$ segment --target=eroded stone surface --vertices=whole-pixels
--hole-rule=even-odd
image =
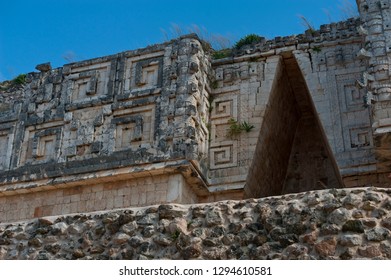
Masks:
[[[358,209],[364,205],[364,198],[370,193],[389,199],[391,193],[385,189],[365,188],[361,189],[331,190],[303,193],[282,197],[272,197],[258,200],[228,201],[210,204],[191,205],[167,204],[150,207],[87,213],[75,215],[49,217],[11,224],[0,224],[0,259],[359,259],[366,258],[389,259],[391,255],[390,231],[382,226],[382,218],[373,218],[370,212],[363,212],[363,217],[351,218],[342,224],[341,217],[353,217],[352,212],[357,210],[342,205],[331,212],[324,206],[337,201],[342,201],[346,195],[354,194],[363,201],[357,205]],[[317,208],[309,205],[314,194],[318,198]],[[374,200],[375,206],[379,207],[383,200]],[[376,225],[365,223],[368,219],[376,221]],[[292,205],[301,210],[292,212]],[[339,225],[326,222],[335,220]],[[387,218],[390,214],[390,210],[385,210]],[[167,219],[162,218],[162,212]]]

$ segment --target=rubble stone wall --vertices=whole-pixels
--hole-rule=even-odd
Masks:
[[[391,259],[391,193],[390,189],[358,188],[352,189],[315,191],[268,198],[189,205],[167,204],[138,208],[130,208],[99,212],[68,215],[35,219],[7,224],[0,224],[0,259],[244,259]]]

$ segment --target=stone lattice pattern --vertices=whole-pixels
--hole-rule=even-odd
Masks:
[[[260,199],[252,199],[241,201],[229,201],[188,206],[173,204],[121,210],[42,218],[0,226],[0,259],[391,259],[391,191],[387,189],[362,188],[358,189],[320,191]]]

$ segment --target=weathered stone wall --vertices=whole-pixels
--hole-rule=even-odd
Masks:
[[[1,104],[0,119],[0,221],[9,221],[30,218],[35,216],[108,209],[121,207],[122,191],[103,196],[103,201],[95,202],[85,198],[75,201],[70,205],[67,193],[80,193],[84,197],[88,193],[101,195],[100,187],[121,189],[130,195],[123,206],[137,206],[177,200],[182,203],[196,202],[207,193],[205,183],[197,171],[200,159],[205,158],[208,151],[208,86],[207,81],[210,64],[197,37],[190,35],[162,44],[105,57],[69,64],[57,69],[51,69],[50,64],[37,65],[38,73],[29,73],[26,77],[26,83],[15,88],[7,88],[7,84],[2,85],[0,97]],[[164,188],[160,186],[155,194],[150,193],[155,184],[142,184],[138,178],[142,177],[152,182],[164,174],[166,180]],[[178,184],[166,178],[176,174],[181,177]],[[117,203],[113,204],[112,197]]]
[[[133,206],[139,206],[150,205],[167,202],[172,203],[185,203],[189,204],[198,202],[197,196],[192,192],[181,174],[174,174],[170,175],[162,174],[156,174],[155,176],[122,178],[122,180],[114,180],[106,182],[91,184],[78,185],[71,187],[28,193],[17,196],[10,196],[0,197],[0,215],[2,221],[14,221],[30,219],[43,216],[86,212],[115,209]]]
[[[373,140],[371,124],[371,109],[364,104],[365,91],[355,86],[366,67],[362,59],[356,56],[362,45],[362,39],[346,39],[346,44],[339,46],[327,44],[321,45],[316,53],[312,49],[309,53],[297,52],[295,56],[302,71],[312,97],[315,107],[333,153],[341,175],[344,179],[344,183],[348,186],[357,186],[366,179],[357,181],[361,174],[365,177],[372,172],[376,173],[376,165],[375,148]],[[378,184],[382,181],[367,179],[366,180]]]
[[[225,199],[238,199],[335,187],[381,186],[390,187],[389,171],[391,166],[389,127],[391,116],[389,66],[387,55],[389,51],[390,1],[358,1],[361,18],[321,26],[319,30],[308,30],[303,34],[258,42],[233,50],[230,57],[213,60],[210,56],[210,48],[195,35],[188,35],[162,44],[71,64],[52,70],[49,64],[37,65],[38,73],[28,73],[25,84],[18,86],[6,83],[0,86],[0,223],[35,216],[60,214],[67,206],[67,195],[58,199],[60,207],[52,207],[53,198],[65,193],[88,192],[101,185],[123,188],[124,192],[133,194],[122,206],[137,206],[160,202],[166,197],[167,202],[210,202]],[[180,186],[168,184],[153,198],[136,200],[136,191],[127,189],[139,185],[139,178],[177,176]],[[104,206],[95,206],[87,211],[121,207],[121,203],[112,204],[109,197]],[[18,201],[30,201],[41,196],[46,198],[24,205]],[[115,192],[114,200],[121,201],[121,192]],[[72,211],[83,211],[84,206],[74,206]],[[175,195],[169,195],[171,189],[178,191]]]
[[[1,183],[6,184],[58,176],[50,167],[54,165],[65,174],[80,173],[83,166],[106,163],[106,169],[127,165],[123,161],[132,159],[128,164],[136,164],[181,159],[196,159],[206,151],[207,130],[199,128],[202,116],[208,121],[207,108],[206,74],[209,66],[198,39],[190,37],[143,49],[67,65],[62,68],[51,70],[47,68],[40,73],[30,73],[26,79],[28,83],[23,87],[24,96],[13,102],[8,110],[4,109],[1,113],[1,135],[9,141],[1,149],[1,153],[12,151],[12,155],[1,166]],[[30,165],[39,166],[39,170],[33,169]]]
[[[391,168],[391,157],[387,151],[391,149],[391,143],[390,139],[391,131],[391,82],[389,56],[391,49],[391,1],[387,0],[378,1],[370,0],[366,1],[356,0],[363,23],[361,31],[366,43],[360,51],[361,56],[366,61],[367,69],[363,72],[359,85],[365,92],[366,103],[372,107],[372,123],[373,133],[376,150],[377,163],[376,166],[378,170],[384,170],[388,173]],[[383,149],[387,147],[386,151]]]
[[[139,208],[122,209],[114,211],[78,214],[66,216],[48,217],[9,224],[0,224],[0,259],[391,259],[391,193],[390,189],[360,188],[341,190],[336,189],[241,201],[229,201],[188,206],[173,204],[168,204]]]
[[[207,168],[203,169],[203,173],[208,175],[209,190],[220,192],[224,191],[237,196],[231,198],[239,198],[242,194],[248,171],[251,165],[261,127],[263,114],[265,109],[265,103],[260,103],[256,101],[260,96],[260,89],[261,85],[265,80],[265,74],[268,70],[268,63],[266,58],[255,60],[240,60],[227,63],[223,61],[215,61],[213,65],[214,70],[213,83],[210,96],[210,135],[208,164]],[[244,122],[254,127],[248,131],[236,131],[232,130],[231,126],[237,126],[244,123]]]

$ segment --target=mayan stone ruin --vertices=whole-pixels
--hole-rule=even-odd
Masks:
[[[211,47],[194,33],[145,48],[69,64],[53,69],[48,62],[35,67],[39,72],[28,73],[23,84],[4,82],[0,85],[0,227],[0,258],[40,258],[39,250],[29,255],[21,253],[32,247],[43,248],[45,234],[64,235],[75,221],[87,222],[82,229],[73,231],[77,235],[98,224],[104,230],[96,235],[123,235],[110,246],[121,248],[127,244],[126,229],[119,233],[120,227],[131,223],[140,236],[153,237],[167,227],[159,216],[161,207],[180,207],[179,213],[170,214],[169,220],[178,219],[207,218],[208,213],[197,216],[195,208],[183,205],[205,203],[203,210],[217,208],[218,223],[200,222],[200,228],[217,226],[223,229],[206,246],[202,241],[193,257],[187,250],[193,241],[189,240],[184,249],[172,253],[173,258],[209,258],[201,255],[203,246],[216,247],[221,243],[224,230],[237,234],[247,226],[230,231],[236,215],[226,210],[234,205],[250,205],[248,216],[241,210],[238,216],[256,220],[264,201],[272,208],[274,204],[260,198],[285,195],[280,198],[284,214],[293,204],[286,201],[287,195],[307,207],[322,205],[320,212],[327,216],[318,223],[328,222],[332,213],[337,216],[327,232],[331,245],[322,239],[326,247],[333,247],[332,256],[313,247],[322,229],[320,225],[307,225],[298,232],[290,232],[274,221],[284,234],[292,234],[280,245],[284,247],[303,241],[304,235],[320,227],[307,245],[297,245],[286,258],[334,258],[338,253],[356,259],[359,250],[374,257],[391,258],[389,218],[385,221],[390,205],[391,167],[391,80],[390,76],[391,40],[391,0],[357,0],[360,16],[341,22],[322,25],[319,30],[307,30],[304,34],[267,39],[235,49],[227,57],[215,59]],[[179,222],[168,231],[177,238],[153,243],[161,258],[169,258],[171,253],[161,253],[159,246],[166,246],[194,233]],[[244,258],[254,258],[246,251],[254,239],[253,233],[262,230],[266,237],[254,245],[257,249],[267,243],[273,228],[270,218],[268,228],[253,225],[251,238],[245,242]],[[359,237],[346,237],[344,248],[336,247],[344,232],[344,222],[360,223]],[[47,253],[48,258],[94,258],[91,253],[57,250]],[[381,232],[378,247],[359,247],[368,230]],[[354,203],[342,204],[351,191],[326,192],[344,188],[359,188]],[[104,210],[115,218],[104,221],[85,215]],[[130,257],[120,249],[114,258],[142,258],[147,254],[133,252]],[[112,230],[104,227],[129,214],[133,216]],[[235,244],[232,239],[221,254],[210,258],[228,258],[227,251]],[[269,253],[282,259],[282,250],[269,246]],[[145,207],[141,215],[123,208]],[[45,228],[45,232],[30,234],[29,228]],[[201,239],[206,234],[197,232],[194,237]],[[57,219],[42,219],[49,216],[65,216]],[[110,257],[103,247],[98,253]],[[299,214],[303,209],[297,206],[293,213]],[[39,239],[38,245],[30,244],[33,238]],[[320,200],[312,205],[309,196]],[[263,215],[258,222],[262,225],[267,219]]]

